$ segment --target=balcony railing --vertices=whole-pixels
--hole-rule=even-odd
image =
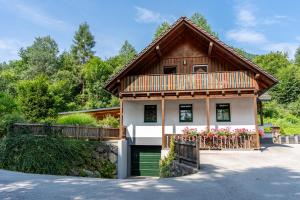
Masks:
[[[122,91],[127,92],[145,92],[152,91],[150,92],[171,91],[199,90],[229,89],[233,89],[254,88],[254,74],[248,71],[234,71],[232,72],[221,72],[205,73],[183,74],[152,75],[137,75],[125,77],[123,80],[123,84]]]

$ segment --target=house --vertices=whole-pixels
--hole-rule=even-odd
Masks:
[[[184,127],[196,128],[200,131],[227,127],[232,129],[239,128],[245,128],[253,130],[258,134],[257,110],[257,98],[278,82],[275,78],[219,40],[194,24],[187,17],[182,17],[174,23],[168,31],[154,41],[121,70],[108,81],[105,87],[107,91],[120,98],[120,135],[126,134],[127,140],[127,175],[154,175],[158,173],[158,161],[161,155],[161,150],[166,149],[166,135],[171,134],[181,134]],[[257,137],[256,145],[259,149],[259,137]],[[123,127],[126,127],[126,133],[123,133]]]

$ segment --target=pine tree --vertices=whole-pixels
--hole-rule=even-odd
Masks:
[[[154,36],[154,40],[156,39],[167,30],[170,28],[170,24],[169,23],[165,21],[166,22],[164,22],[159,26],[157,28]]]
[[[94,37],[91,33],[89,29],[89,25],[85,22],[86,23],[80,24],[78,31],[76,31],[74,36],[73,43],[75,43],[71,46],[71,50],[72,54],[75,58],[80,64],[85,64],[94,54],[93,48],[95,47],[95,42]]]
[[[215,32],[213,32],[205,17],[199,13],[195,13],[190,17],[191,21],[201,28],[203,28],[205,31],[218,38],[218,34]]]

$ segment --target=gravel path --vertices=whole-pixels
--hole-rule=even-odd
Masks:
[[[153,200],[166,199],[172,200],[179,199],[223,200],[236,199],[242,200],[251,199],[269,199],[271,200],[282,199],[286,200],[291,199],[300,200],[300,145],[288,146],[275,146],[269,147],[260,152],[251,152],[201,153],[201,173],[183,177],[163,179],[152,178],[142,179],[133,179],[115,180],[71,177],[59,176],[29,174],[0,170],[0,199],[43,199],[47,200],[54,199],[141,199],[145,200],[149,199]]]

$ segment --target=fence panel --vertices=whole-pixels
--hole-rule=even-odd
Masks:
[[[55,125],[33,124],[28,124],[14,123],[11,130],[13,134],[16,134],[24,132],[28,132],[34,135],[41,136],[49,135],[53,134],[60,135],[64,137],[67,137],[79,139],[105,140],[112,139],[119,139],[119,128],[110,128],[90,127],[74,125]]]
[[[197,136],[190,136],[189,138],[179,137],[175,137],[174,144],[175,142],[175,159],[179,161],[181,164],[181,162],[188,165],[192,166],[198,169],[199,169],[200,166],[199,161],[199,149],[198,144],[199,144]]]

